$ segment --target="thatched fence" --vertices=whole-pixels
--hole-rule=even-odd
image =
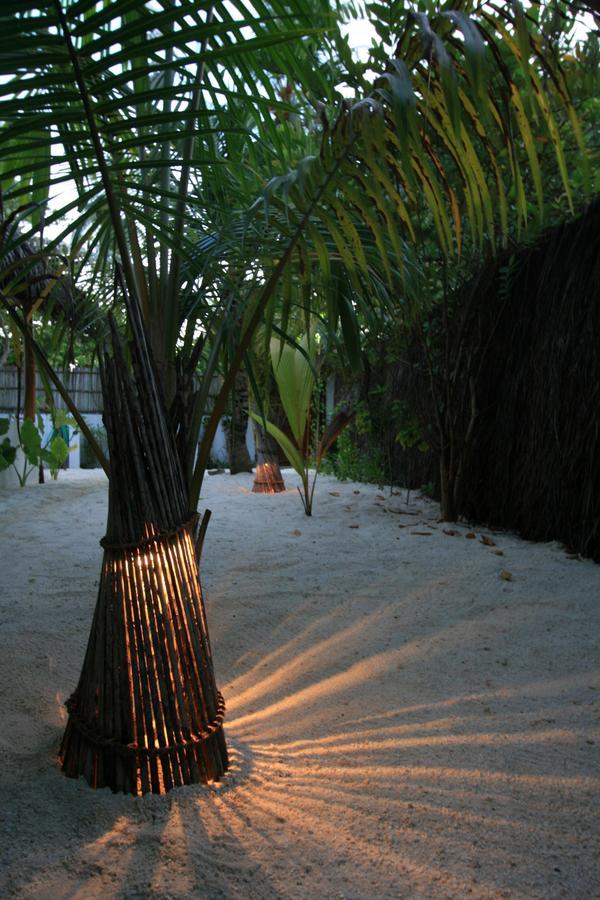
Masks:
[[[560,540],[573,550],[600,562],[600,202],[594,203],[582,217],[549,230],[536,245],[517,255],[509,269],[499,265],[494,279],[486,278],[474,298],[464,340],[483,343],[486,351],[461,374],[466,383],[475,374],[477,419],[464,461],[465,474],[459,500],[459,512],[469,518],[518,531],[527,538],[538,540]]]
[[[443,458],[450,445],[453,452],[453,490],[451,516],[519,532],[526,538],[543,541],[558,540],[575,552],[600,561],[600,199],[581,216],[545,231],[534,244],[488,262],[477,276],[450,296],[447,318],[436,308],[427,323],[428,359],[423,350],[423,337],[418,328],[406,335],[400,352],[382,340],[365,369],[363,386],[354,386],[370,414],[371,432],[351,432],[354,446],[365,456],[378,453],[385,481],[414,488],[428,482],[436,497],[443,496]],[[410,438],[414,423],[419,440],[407,450],[397,438],[404,432]]]

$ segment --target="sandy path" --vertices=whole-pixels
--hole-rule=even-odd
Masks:
[[[458,536],[444,534],[435,505],[418,498],[404,516],[404,498],[322,477],[312,520],[305,518],[294,490],[278,496],[251,495],[251,476],[207,477],[203,503],[214,510],[203,558],[203,577],[218,679],[228,705],[227,730],[234,766],[221,786],[182,788],[165,797],[123,798],[62,777],[54,762],[65,716],[62,706],[79,674],[94,604],[106,510],[106,482],[95,473],[71,472],[55,484],[0,494],[0,896],[53,898],[127,897],[276,898],[599,897],[600,893],[599,789],[600,755],[600,565],[569,559],[559,544],[534,545],[510,535],[494,534],[495,548],[464,537],[469,528],[457,525]]]

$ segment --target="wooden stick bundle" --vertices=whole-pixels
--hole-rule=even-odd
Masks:
[[[165,408],[136,301],[126,297],[132,335],[130,346],[125,346],[112,319],[110,348],[101,361],[105,421],[109,442],[111,466],[108,520],[98,598],[86,655],[77,689],[67,703],[69,718],[61,748],[62,768],[69,777],[84,776],[91,785],[134,794],[163,793],[179,785],[218,780],[229,766],[223,728],[224,702],[216,687],[197,564],[196,543],[198,536],[197,516],[187,510],[184,482],[177,454],[167,426]]]
[[[285,491],[285,485],[278,460],[274,454],[259,448],[257,451],[257,460],[255,478],[253,483],[252,492],[257,493],[275,493]]]

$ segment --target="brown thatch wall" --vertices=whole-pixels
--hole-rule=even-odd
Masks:
[[[558,539],[579,552],[600,561],[600,202],[595,202],[581,218],[550,230],[536,246],[518,255],[508,276],[499,269],[491,288],[478,293],[467,326],[472,337],[494,334],[477,364],[477,418],[472,440],[467,453],[459,513],[472,519],[519,531],[525,537],[537,540]],[[472,372],[464,371],[461,376],[468,379]]]

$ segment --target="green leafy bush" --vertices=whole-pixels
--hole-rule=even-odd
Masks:
[[[331,419],[320,438],[313,461],[310,450],[312,400],[317,379],[316,358],[316,343],[307,333],[295,345],[285,344],[274,338],[271,342],[271,361],[278,390],[291,433],[291,438],[275,425],[250,410],[250,416],[275,439],[302,480],[302,490],[298,489],[306,515],[311,516],[316,481],[326,453],[343,430],[353,420],[353,414],[339,412]],[[309,471],[312,463],[314,471],[311,484]]]
[[[322,468],[324,472],[335,475],[340,481],[355,481],[383,485],[385,481],[384,471],[379,450],[373,447],[362,449],[354,439],[354,429],[346,431],[340,435],[337,441],[335,450],[325,462]]]
[[[36,421],[27,417],[18,427],[19,444],[15,446],[5,436],[0,447],[0,471],[13,467],[16,473],[21,487],[25,485],[32,472],[44,464],[50,469],[52,477],[56,480],[59,471],[71,451],[63,435],[69,427],[75,426],[75,421],[64,410],[54,409],[52,415],[53,430],[49,439],[44,444],[43,437],[45,428],[42,416],[38,413]],[[3,417],[0,421],[0,436],[7,435],[9,428],[9,420]],[[22,462],[18,459],[17,453],[19,446],[23,454]]]

